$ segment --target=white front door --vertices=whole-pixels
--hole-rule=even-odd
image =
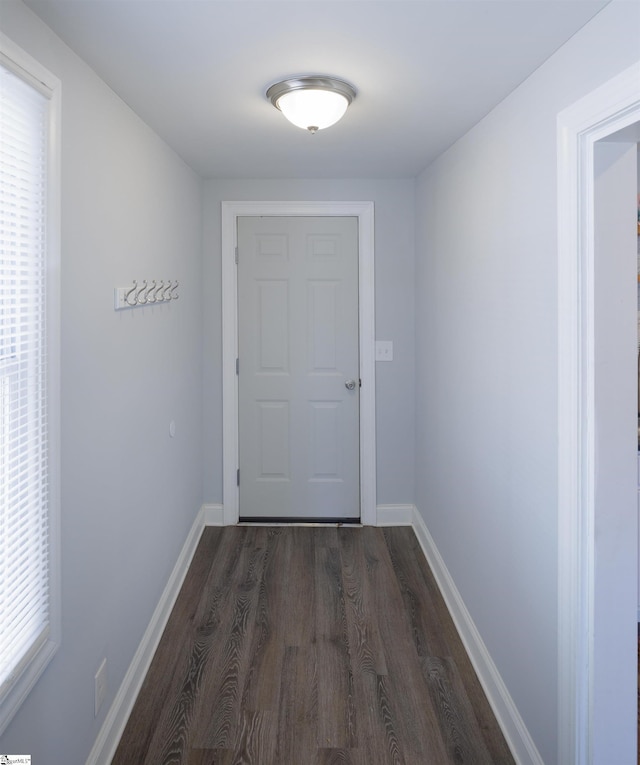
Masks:
[[[358,220],[354,217],[238,217],[238,315],[239,497],[240,520],[356,521],[360,518],[358,275]]]

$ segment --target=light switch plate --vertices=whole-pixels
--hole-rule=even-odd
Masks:
[[[375,361],[393,361],[393,341],[376,341],[375,348]]]

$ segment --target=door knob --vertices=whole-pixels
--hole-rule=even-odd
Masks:
[[[356,386],[356,381],[352,379],[351,380],[347,380],[345,383],[345,387],[349,390],[354,390]]]

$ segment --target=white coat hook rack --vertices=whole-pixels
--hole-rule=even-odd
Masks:
[[[144,280],[140,282],[134,279],[130,287],[116,287],[114,291],[114,310],[119,310],[169,302],[179,298],[178,290],[179,286],[178,280],[160,281],[154,280],[150,281]]]

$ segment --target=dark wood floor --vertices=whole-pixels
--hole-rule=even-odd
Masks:
[[[273,765],[464,765],[513,764],[513,760],[463,648],[411,528],[210,527],[205,530],[181,592],[116,753],[112,765]]]

